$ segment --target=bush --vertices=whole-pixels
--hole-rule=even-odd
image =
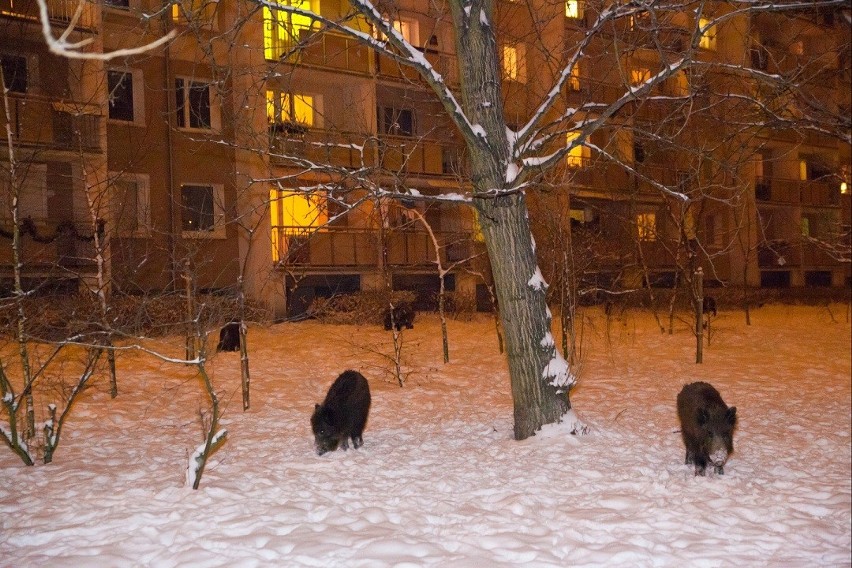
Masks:
[[[451,318],[463,321],[470,321],[477,310],[476,298],[472,295],[459,292],[447,292],[445,295],[445,311]]]
[[[361,291],[355,293],[338,295],[327,298],[315,298],[308,309],[309,316],[315,318],[324,323],[347,324],[383,324],[386,311],[391,301],[394,305],[413,304],[417,295],[411,291],[394,291],[390,293],[383,291]]]
[[[100,319],[100,309],[93,294],[75,293],[25,298],[24,309],[28,319],[27,333],[34,338],[47,341],[60,341],[73,335],[93,333],[102,330]],[[186,321],[186,297],[173,293],[164,293],[159,295],[114,295],[109,301],[108,324],[113,330],[123,333],[150,337],[184,333]],[[210,329],[216,328],[231,320],[239,313],[237,298],[232,295],[204,293],[195,297],[195,306],[200,310],[201,326]],[[17,323],[17,311],[11,298],[4,298],[0,307],[0,330],[11,332]],[[262,321],[265,314],[260,310],[248,304],[246,318],[251,321]]]

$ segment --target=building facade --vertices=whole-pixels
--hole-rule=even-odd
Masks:
[[[189,274],[198,290],[234,290],[240,286],[279,317],[302,314],[316,297],[387,287],[416,291],[420,309],[433,304],[440,269],[450,290],[483,301],[488,268],[471,210],[434,196],[469,193],[470,183],[463,142],[425,82],[415,72],[344,33],[294,12],[274,11],[250,1],[197,1],[167,4],[145,0],[106,0],[101,3],[46,0],[55,37],[71,26],[69,39],[90,41],[87,49],[100,54],[142,45],[174,30],[177,39],[151,52],[105,60],[68,59],[51,54],[41,36],[35,1],[0,0],[0,59],[8,92],[2,116],[12,138],[0,153],[0,273],[7,291],[15,260],[12,244],[17,222],[21,266],[27,285],[78,287],[104,281],[126,294],[182,289]],[[849,144],[808,125],[790,109],[806,102],[829,118],[850,114],[849,28],[839,10],[803,12],[794,17],[733,15],[710,29],[683,12],[659,20],[639,14],[599,27],[575,67],[560,103],[563,109],[610,104],[691,48],[702,64],[676,75],[624,107],[530,192],[537,241],[549,243],[540,253],[552,273],[568,243],[570,255],[581,256],[588,285],[612,287],[670,286],[678,273],[701,265],[707,278],[718,283],[768,287],[849,286]],[[511,129],[524,123],[555,71],[596,23],[603,7],[577,0],[563,4],[500,2],[497,10],[506,121]],[[389,20],[453,86],[459,81],[452,24],[445,7],[414,0],[386,7]],[[376,34],[341,1],[281,0],[289,7],[309,9],[376,38]],[[777,93],[763,93],[752,72],[808,74],[809,90],[788,101]],[[753,100],[767,100],[762,124],[777,123],[775,128],[757,127]],[[692,206],[680,207],[661,187],[689,194]],[[387,197],[395,192],[421,196],[416,201]]]

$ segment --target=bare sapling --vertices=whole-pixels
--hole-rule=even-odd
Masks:
[[[188,296],[187,306],[195,307],[195,313],[190,314],[189,323],[194,332],[192,337],[187,337],[187,346],[193,345],[195,355],[194,358],[187,357],[186,365],[194,366],[202,383],[203,389],[210,402],[209,424],[206,430],[203,443],[198,446],[190,456],[187,471],[187,484],[192,486],[193,490],[198,490],[208,459],[227,441],[227,430],[219,428],[220,411],[219,400],[210,377],[207,371],[207,333],[202,329],[201,320],[201,315],[204,305],[196,306],[194,294],[195,286],[194,274],[190,271],[188,261],[183,275]]]

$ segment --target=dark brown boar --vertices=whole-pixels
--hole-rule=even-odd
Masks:
[[[367,380],[357,371],[347,370],[336,379],[330,388],[323,403],[316,405],[311,421],[317,451],[319,455],[336,450],[339,446],[344,450],[348,449],[348,439],[352,440],[355,450],[363,444],[363,431],[365,427],[371,402],[371,396]]]
[[[695,382],[684,386],[677,397],[677,410],[681,425],[681,431],[686,450],[685,464],[694,464],[696,475],[704,475],[707,466],[713,464],[716,474],[723,474],[726,461],[733,451],[732,435],[736,422],[736,407],[727,407],[717,390],[707,382]]]

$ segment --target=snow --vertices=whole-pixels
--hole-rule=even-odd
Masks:
[[[584,314],[578,383],[570,393],[574,412],[521,443],[512,439],[512,405],[506,363],[497,346],[493,320],[478,314],[471,322],[449,321],[450,363],[443,365],[438,317],[418,313],[414,329],[403,331],[406,386],[401,389],[386,371],[392,338],[379,326],[343,326],[307,322],[249,327],[253,407],[241,411],[238,353],[217,353],[208,365],[224,408],[220,427],[228,430],[228,440],[209,460],[197,492],[185,485],[187,458],[204,438],[198,412],[208,408],[202,387],[188,368],[167,364],[138,349],[118,354],[119,398],[111,401],[106,376],[98,372],[73,406],[52,464],[27,467],[4,446],[0,449],[0,565],[69,567],[134,566],[248,567],[263,566],[433,567],[736,566],[849,566],[852,543],[850,328],[846,306],[767,306],[754,310],[750,327],[740,311],[723,311],[713,320],[702,366],[694,364],[694,340],[687,321],[678,320],[674,335],[661,334],[651,314],[632,310],[608,318],[596,307]],[[732,455],[722,476],[694,477],[692,466],[685,465],[674,401],[682,385],[697,380],[712,382],[739,416]],[[370,381],[373,402],[362,448],[316,456],[309,424],[311,412],[338,374],[349,367],[360,370]],[[183,349],[181,339],[169,338],[165,343],[176,358]],[[587,436],[570,435],[580,419],[590,429]]]
[[[538,291],[546,290],[548,286],[541,272],[540,267],[537,266],[535,271],[529,280],[527,284],[532,288]]]
[[[507,185],[513,185],[519,173],[519,168],[515,163],[509,162],[506,169],[505,181]]]

